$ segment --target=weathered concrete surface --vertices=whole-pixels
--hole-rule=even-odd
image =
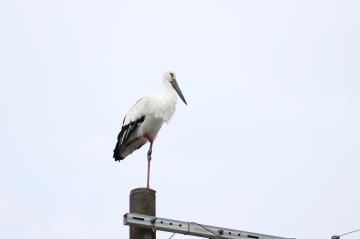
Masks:
[[[153,216],[156,216],[156,191],[151,189],[143,188],[135,188],[130,193],[130,213],[136,213]],[[131,226],[130,229],[130,239],[156,239],[156,233],[149,229],[144,229]]]

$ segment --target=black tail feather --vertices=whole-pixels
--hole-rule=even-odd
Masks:
[[[113,152],[113,159],[114,157],[115,161],[119,161],[124,159],[125,158],[121,156],[120,153],[121,148],[119,142],[120,141],[118,141],[115,148]]]

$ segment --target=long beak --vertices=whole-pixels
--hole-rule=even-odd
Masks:
[[[171,83],[173,87],[176,91],[183,102],[187,105],[187,103],[183,95],[177,82],[174,78],[173,80],[172,78]]]

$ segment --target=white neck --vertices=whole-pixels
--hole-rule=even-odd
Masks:
[[[177,93],[173,87],[170,82],[166,81],[164,81],[164,83],[166,90],[166,95],[168,95],[170,97],[175,97],[176,100],[177,96]]]
[[[176,108],[177,100],[177,93],[173,87],[172,86],[170,82],[166,81],[164,81],[164,86],[165,84],[166,92],[160,97],[162,98],[161,102],[162,106],[159,112],[161,116],[165,121],[169,121],[174,113]]]

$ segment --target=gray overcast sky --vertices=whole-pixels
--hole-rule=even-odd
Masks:
[[[161,80],[164,69],[176,71],[179,83],[188,102],[188,107],[179,102],[176,114],[169,125],[164,125],[154,146],[151,185],[157,192],[157,212],[160,216],[283,236],[312,239],[329,238],[333,234],[349,231],[360,226],[360,106],[360,1],[121,1],[117,0],[89,1],[72,0],[52,1],[39,0],[27,1],[0,1],[0,130],[1,159],[0,176],[0,238],[52,239],[69,238],[128,238],[128,228],[122,225],[122,215],[128,211],[129,190],[146,185],[146,146],[120,163],[114,163],[112,153],[123,117],[131,105],[144,94],[164,91]],[[158,238],[163,239],[171,235],[159,233]],[[358,233],[346,238],[360,238]],[[186,238],[178,234],[175,238]]]

